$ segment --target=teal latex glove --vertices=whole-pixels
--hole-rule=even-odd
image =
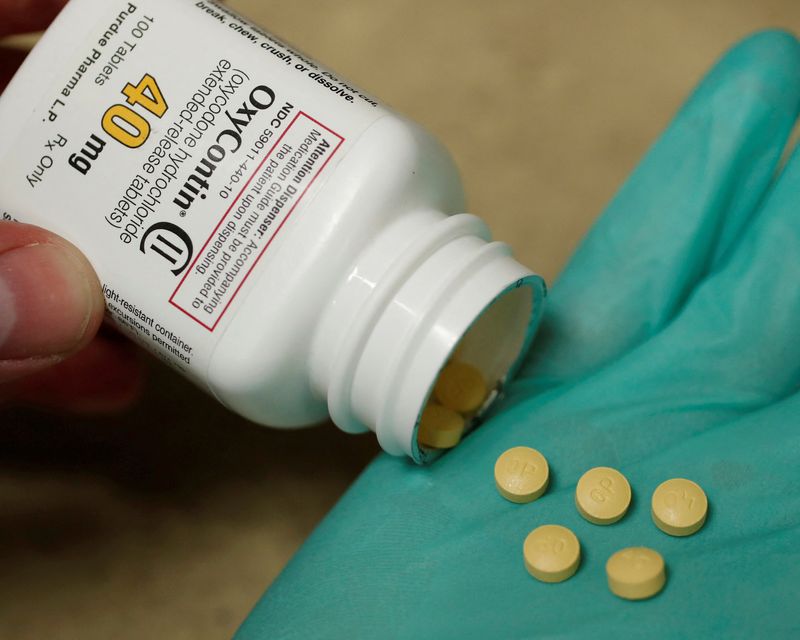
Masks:
[[[301,549],[239,631],[239,640],[331,638],[361,639],[684,638],[800,638],[800,158],[796,152],[776,180],[781,153],[800,108],[800,44],[788,34],[771,32],[755,35],[731,50],[705,79],[597,223],[550,294],[543,326],[528,363],[496,414],[454,450],[427,469],[383,455],[369,467]],[[552,586],[535,581],[524,569],[521,544],[529,531],[544,523],[562,524],[572,529],[582,542],[583,562],[576,576]],[[690,538],[672,538],[654,527],[649,514],[649,499],[657,484],[673,476],[693,479],[707,491],[711,509],[705,528]],[[604,566],[612,552],[636,544],[661,551],[668,566],[668,585],[658,597],[637,603],[620,600],[608,591]],[[621,522],[604,528],[584,521],[574,508],[574,486],[584,470],[597,465],[615,466],[628,477],[634,493],[632,508]],[[552,474],[549,492],[531,505],[514,505],[501,498],[494,487],[493,465],[500,452],[517,445],[535,446],[549,459]]]

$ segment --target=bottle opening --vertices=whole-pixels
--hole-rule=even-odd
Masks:
[[[517,369],[532,340],[541,315],[545,293],[544,280],[513,259],[509,245],[489,241],[487,229],[474,215],[438,215],[426,233],[419,233],[411,249],[406,245],[401,258],[392,260],[387,270],[374,278],[378,284],[344,326],[343,339],[329,338],[327,344],[339,344],[326,380],[321,380],[319,386],[326,394],[331,417],[340,428],[352,432],[374,430],[383,449],[393,455],[409,455],[416,463],[428,463],[476,426]],[[437,386],[440,394],[453,396],[452,402],[437,397]]]
[[[477,426],[487,411],[503,394],[503,388],[517,370],[529,347],[538,324],[543,294],[543,285],[540,278],[534,276],[519,281],[496,297],[469,327],[442,364],[417,415],[412,446],[412,458],[422,464],[431,462],[445,451],[455,447],[461,439]]]

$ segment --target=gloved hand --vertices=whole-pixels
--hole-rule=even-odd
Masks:
[[[789,34],[772,32],[755,35],[730,51],[705,79],[602,216],[552,290],[543,325],[529,361],[496,414],[454,450],[426,469],[384,454],[369,467],[301,549],[239,631],[240,640],[306,638],[386,639],[655,638],[782,638],[800,635],[800,218],[800,158],[796,152],[776,180],[781,153],[800,108],[800,44]],[[564,524],[582,540],[583,562],[575,577],[551,586],[534,580],[524,569],[521,544],[529,531],[544,523]],[[710,501],[709,519],[702,531],[688,538],[671,538],[653,526],[648,507],[655,486],[672,477],[689,477],[704,488]],[[605,561],[618,548],[646,545],[663,553],[669,576],[665,591],[651,600],[633,603],[616,598],[606,588]],[[572,499],[579,475],[597,465],[614,466],[628,477],[634,493],[632,508],[621,522],[604,528],[582,520]],[[493,464],[500,453],[517,444],[538,448],[550,461],[552,483],[546,495],[529,505],[505,502],[494,488]]]

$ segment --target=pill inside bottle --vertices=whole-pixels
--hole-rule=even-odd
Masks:
[[[492,302],[453,344],[438,368],[438,372],[424,399],[424,405],[417,418],[416,448],[414,458],[419,462],[429,462],[445,450],[454,447],[472,430],[477,426],[488,409],[502,395],[504,385],[515,372],[532,337],[532,330],[529,321],[536,302],[529,287],[516,287],[508,290]]]
[[[431,402],[423,411],[420,421],[418,436],[420,443],[431,448],[446,449],[456,446],[462,437],[465,425],[465,419],[461,414],[448,408]]]
[[[476,410],[483,404],[488,392],[486,384],[480,371],[472,365],[462,362],[454,361],[447,365],[442,371],[438,378],[434,388],[435,397],[441,405],[463,414],[468,414]]]

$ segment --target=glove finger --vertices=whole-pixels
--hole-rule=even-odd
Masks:
[[[727,411],[746,412],[783,398],[795,391],[800,383],[800,287],[800,218],[797,204],[800,191],[800,151],[796,149],[748,234],[741,242],[726,265],[702,283],[674,323],[658,336],[620,361],[596,382],[598,395],[610,393],[620,385],[630,386],[629,401],[640,406],[656,407],[672,398],[682,399],[696,408],[721,408]]]
[[[792,35],[773,31],[754,35],[733,48],[707,76],[592,229],[552,291],[533,356],[522,372],[523,394],[576,378],[603,366],[658,332],[680,309],[694,286],[735,245],[768,187],[800,107],[800,45]]]

